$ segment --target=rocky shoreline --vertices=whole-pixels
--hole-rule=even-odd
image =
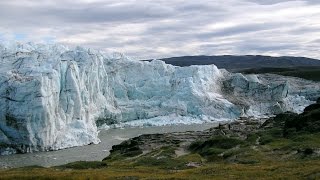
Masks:
[[[242,118],[231,122],[219,123],[218,127],[214,127],[207,130],[201,131],[194,131],[180,132],[157,134],[149,134],[141,135],[137,137],[127,140],[118,145],[113,145],[111,152],[111,157],[115,154],[119,154],[123,156],[128,157],[136,155],[144,155],[149,153],[157,149],[170,146],[172,148],[176,148],[175,152],[177,157],[188,153],[188,147],[194,142],[198,140],[204,140],[216,136],[238,137],[243,140],[247,139],[247,135],[257,131],[263,126],[267,126],[263,123],[267,120],[265,119],[258,119]],[[104,160],[110,159],[110,157],[106,157]]]
[[[186,132],[142,135],[125,141],[118,145],[113,146],[109,156],[103,160],[112,164],[112,163],[120,161],[133,163],[134,166],[143,165],[153,165],[157,167],[164,168],[183,169],[191,167],[197,167],[211,163],[229,163],[252,164],[258,164],[266,161],[277,160],[281,161],[286,160],[290,161],[311,160],[320,160],[320,143],[319,139],[320,125],[319,121],[320,117],[320,106],[319,101],[315,104],[311,105],[306,108],[302,114],[298,114],[287,112],[268,119],[260,119],[242,118],[232,122],[226,123],[222,123],[217,126],[204,131]],[[201,156],[195,161],[191,160],[181,159],[195,154]]]
[[[316,179],[320,177],[320,98],[317,103],[309,106],[300,114],[288,112],[280,114],[272,118],[257,120],[244,118],[228,123],[222,123],[218,126],[202,131],[190,131],[184,132],[140,135],[113,146],[109,156],[102,161],[80,161],[48,168],[38,167],[27,167],[0,171],[4,179],[21,178],[45,178],[60,179],[64,177],[71,177],[77,179],[84,179],[88,178],[99,179],[211,179],[250,179],[254,178],[263,179]]]

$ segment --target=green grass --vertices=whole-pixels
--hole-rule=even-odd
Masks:
[[[271,129],[257,133],[258,135],[259,137],[260,135],[260,141],[259,139],[260,144],[264,145],[269,143],[275,140],[275,139],[282,138],[283,136],[283,129],[279,128],[273,128]]]
[[[54,168],[61,169],[94,169],[105,168],[107,167],[107,163],[103,161],[76,161],[78,162],[74,162],[59,166],[57,166]]]
[[[0,179],[78,179],[195,179],[193,180],[201,179],[205,180],[214,179],[309,179],[316,179],[320,178],[320,160],[293,160],[281,161],[276,159],[273,161],[262,161],[258,163],[251,161],[244,161],[241,163],[208,163],[198,168],[193,168],[181,170],[172,170],[155,167],[142,166],[134,167],[125,165],[117,166],[113,166],[103,169],[88,169],[79,170],[77,169],[65,170],[50,168],[18,169],[6,170],[0,170],[1,175]]]
[[[181,169],[185,169],[187,168],[186,164],[187,163],[178,159],[170,158],[166,157],[160,158],[159,159],[154,157],[142,157],[144,158],[139,158],[135,164],[133,165],[138,166],[144,166],[149,167],[147,166],[153,167],[157,167],[163,169],[171,169],[176,170]]]

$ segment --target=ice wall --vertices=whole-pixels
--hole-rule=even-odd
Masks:
[[[96,124],[130,122],[136,120],[142,121],[149,119],[159,118],[163,121],[168,121],[175,117],[210,121],[219,120],[230,120],[243,116],[264,116],[289,110],[298,112],[312,102],[301,96],[289,93],[290,85],[286,83],[275,83],[266,80],[261,81],[258,76],[245,76],[241,74],[233,74],[226,71],[217,69],[215,65],[201,66],[179,67],[168,65],[161,61],[143,62],[131,59],[119,54],[107,55],[100,52],[79,47],[71,50],[61,45],[21,44],[12,44],[0,45],[0,149],[13,149],[19,152],[25,152],[37,150],[53,150],[99,142]]]

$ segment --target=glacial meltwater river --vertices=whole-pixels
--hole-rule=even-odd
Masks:
[[[43,152],[39,152],[23,154],[16,154],[12,155],[0,156],[0,168],[20,167],[27,166],[37,165],[46,167],[60,165],[76,161],[99,161],[108,156],[112,146],[118,144],[127,139],[135,137],[144,134],[162,133],[173,132],[198,131],[204,130],[218,125],[218,123],[206,123],[202,124],[182,125],[177,125],[154,127],[134,127],[130,128],[118,129],[100,130],[99,136],[101,143],[95,145],[91,145],[76,147],[55,151]]]

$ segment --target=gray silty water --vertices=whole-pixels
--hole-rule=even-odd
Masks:
[[[217,126],[218,123],[207,123],[203,124],[183,125],[178,125],[155,127],[145,127],[141,128],[137,127],[131,128],[118,129],[100,130],[99,137],[102,143],[90,145],[85,146],[77,147],[55,151],[43,152],[39,152],[24,154],[17,154],[4,156],[0,156],[0,168],[20,167],[36,165],[48,167],[53,166],[65,164],[70,162],[79,161],[99,161],[109,155],[109,150],[111,150],[112,146],[118,144],[127,139],[135,137],[144,134],[162,133],[173,132],[196,131],[201,131],[212,127]]]

